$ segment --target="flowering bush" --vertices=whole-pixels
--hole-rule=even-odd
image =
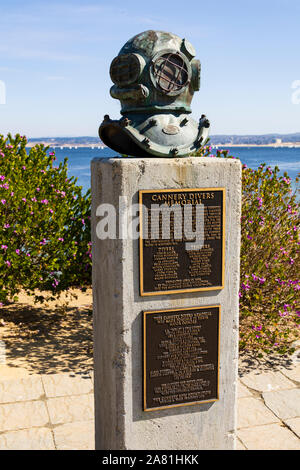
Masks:
[[[81,187],[76,185],[76,179],[67,177],[67,160],[54,167],[55,154],[42,145],[36,145],[27,153],[25,148],[27,139],[18,135],[14,138],[9,134],[7,139],[0,135],[0,304],[11,298],[17,299],[16,295],[22,287],[29,294],[36,290],[49,292],[55,295],[69,287],[78,286],[83,287],[91,284],[90,202],[89,192],[82,196]],[[43,294],[36,299],[43,300]]]
[[[279,353],[292,352],[292,343],[298,332],[300,311],[299,304],[300,279],[299,252],[299,202],[291,189],[291,181],[287,174],[280,176],[278,166],[273,169],[263,164],[256,171],[243,164],[242,177],[242,206],[241,229],[242,233],[241,248],[240,317],[240,349],[262,352],[278,351]],[[211,153],[211,147],[207,146],[197,152],[197,156],[232,158],[227,150],[217,150],[216,156]]]

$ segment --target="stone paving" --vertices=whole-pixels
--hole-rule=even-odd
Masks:
[[[68,374],[36,375],[20,378],[0,380],[0,450],[94,450],[93,386],[92,372],[82,377]],[[237,450],[300,450],[300,362],[295,362],[292,367],[263,372],[255,370],[240,375],[238,386]]]

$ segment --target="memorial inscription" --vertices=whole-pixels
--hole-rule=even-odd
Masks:
[[[224,288],[225,192],[225,188],[200,188],[193,189],[139,190],[140,216],[140,292],[141,296],[200,291]],[[190,224],[188,224],[188,213],[187,206],[190,211]],[[197,240],[200,232],[201,241]],[[196,237],[196,242],[190,244]]]
[[[219,365],[219,339],[220,305],[215,306],[195,307],[169,310],[147,311],[143,312],[143,331],[144,353],[143,361],[144,379],[143,407],[144,411],[153,411],[158,409],[216,401],[219,397],[218,385]]]

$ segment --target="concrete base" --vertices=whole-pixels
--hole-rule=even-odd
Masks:
[[[146,159],[130,158],[98,159],[92,160],[92,220],[93,268],[94,340],[96,449],[198,449],[233,449],[235,445],[236,415],[236,391],[238,360],[238,308],[241,186],[241,164],[238,160],[190,157],[181,159]],[[138,203],[138,190],[144,189],[206,188],[225,187],[226,193],[225,285],[223,290],[144,297],[139,296],[139,252],[138,240],[126,239],[111,239],[99,240],[96,235],[96,226],[100,219],[95,215],[98,205],[105,203],[113,204],[118,210],[119,196],[126,196],[131,203]],[[146,412],[142,412],[142,310],[151,310],[211,305],[221,304],[219,390],[220,396],[217,402]]]

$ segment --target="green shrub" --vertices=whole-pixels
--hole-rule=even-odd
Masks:
[[[241,247],[240,318],[240,350],[254,350],[258,353],[276,351],[280,353],[293,352],[292,343],[298,334],[300,310],[299,303],[300,280],[299,251],[299,202],[291,189],[291,181],[287,174],[280,176],[278,166],[273,169],[263,164],[256,170],[250,169],[243,165],[242,176],[242,207],[241,228],[242,234]],[[211,147],[206,146],[198,152],[196,156],[234,158],[225,150],[217,150],[217,155],[211,154]]]
[[[55,154],[42,145],[36,145],[27,153],[25,148],[27,139],[18,135],[14,138],[10,135],[6,138],[0,135],[0,302],[15,298],[21,287],[30,295],[36,290],[49,292],[54,295],[73,286],[83,287],[91,284],[90,206],[90,193],[82,195],[81,187],[76,185],[76,179],[67,176],[67,160],[54,167]],[[42,300],[43,294],[37,299]]]

